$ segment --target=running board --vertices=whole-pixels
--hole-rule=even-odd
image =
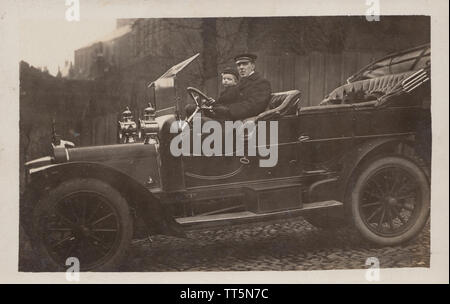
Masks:
[[[331,201],[326,201],[303,204],[303,208],[286,210],[266,213],[258,213],[247,211],[209,215],[205,215],[177,218],[176,221],[184,227],[190,227],[195,226],[206,227],[225,224],[246,223],[256,221],[270,220],[280,218],[296,217],[308,212],[311,211],[324,208],[338,208],[344,206],[341,202],[330,200]]]

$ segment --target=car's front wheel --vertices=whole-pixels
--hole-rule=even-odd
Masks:
[[[411,160],[396,156],[386,156],[374,160],[366,164],[357,176],[353,189],[349,189],[351,193],[351,212],[354,224],[364,238],[378,245],[386,246],[399,244],[407,241],[418,235],[426,223],[429,215],[430,201],[430,190],[427,178],[423,171]]]
[[[110,271],[115,269],[126,255],[133,233],[133,220],[127,203],[117,190],[100,180],[84,178],[79,178],[66,181],[50,191],[46,196],[37,203],[33,211],[33,242],[39,253],[42,268],[48,271],[61,271],[65,269],[67,259],[71,257],[78,259],[81,271]]]

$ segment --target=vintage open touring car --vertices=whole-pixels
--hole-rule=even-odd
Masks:
[[[179,120],[174,110],[178,106],[180,89],[176,90],[176,76],[196,58],[198,54],[174,66],[149,86],[155,100],[138,127],[143,140],[138,142],[76,148],[68,142],[54,138],[53,155],[30,161],[26,164],[27,186],[21,204],[21,223],[29,235],[42,263],[42,270],[63,270],[67,257],[77,257],[83,271],[115,270],[125,256],[136,229],[136,222],[145,223],[148,234],[165,234],[181,237],[189,229],[301,216],[317,227],[332,229],[350,223],[367,240],[379,245],[394,245],[410,240],[420,232],[428,220],[430,207],[431,129],[430,104],[430,45],[424,45],[376,60],[348,79],[347,83],[335,89],[317,106],[303,106],[301,92],[296,90],[273,94],[266,111],[245,121],[278,121],[278,163],[272,167],[259,167],[260,156],[173,156],[170,151],[170,141],[174,135],[169,130],[172,123]],[[197,111],[203,111],[207,96],[195,88],[187,88],[188,92],[197,105]]]

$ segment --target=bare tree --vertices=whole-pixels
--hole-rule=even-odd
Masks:
[[[203,86],[209,94],[217,95],[218,82],[217,81],[218,77],[217,76],[218,56],[217,45],[217,18],[203,18],[201,26],[201,34],[203,45],[203,52],[204,56],[202,56],[203,78]]]

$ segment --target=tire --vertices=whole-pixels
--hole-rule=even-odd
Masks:
[[[33,244],[40,257],[42,269],[46,271],[64,271],[69,267],[65,265],[68,257],[74,257],[79,259],[80,271],[115,271],[127,253],[133,233],[133,219],[126,201],[117,190],[100,180],[85,178],[78,178],[65,181],[50,191],[47,195],[36,204],[32,214],[33,236]]]
[[[407,242],[418,235],[428,220],[430,208],[430,189],[428,180],[424,172],[411,160],[397,156],[385,156],[366,163],[360,170],[351,193],[351,213],[354,225],[361,235],[367,240],[381,246],[390,246]]]

